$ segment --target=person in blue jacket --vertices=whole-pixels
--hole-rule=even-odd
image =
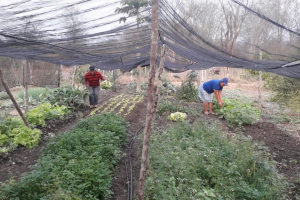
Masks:
[[[223,86],[227,86],[228,84],[228,78],[222,78],[221,80],[215,79],[205,82],[200,84],[199,93],[199,97],[202,99],[203,103],[204,110],[204,114],[208,115],[209,114],[215,114],[212,109],[212,94],[214,93],[219,105],[221,106],[225,103],[222,100],[222,92]],[[208,108],[209,106],[209,110],[208,112]]]

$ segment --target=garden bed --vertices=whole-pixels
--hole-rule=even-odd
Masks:
[[[267,118],[253,125],[247,125],[242,128],[242,132],[247,136],[253,138],[253,142],[262,142],[269,150],[277,164],[277,168],[289,181],[291,185],[291,192],[288,194],[290,199],[294,199],[300,195],[299,186],[300,162],[300,150],[299,139],[295,137],[287,131],[278,128],[277,125],[271,122]],[[6,154],[2,154],[0,159],[0,181],[5,182],[12,178],[18,180],[24,172],[30,171],[30,166],[34,166],[40,153],[40,150],[44,148],[48,139],[52,134],[64,132],[70,129],[83,117],[88,117],[90,112],[94,109],[87,109],[81,114],[73,114],[67,119],[60,121],[52,122],[52,125],[42,129],[42,139],[38,147],[27,149],[23,147],[19,147],[14,151]],[[137,103],[134,109],[125,117],[129,124],[128,137],[130,137],[144,125],[146,117],[146,97],[141,102]],[[127,182],[124,164],[122,161],[115,172],[115,180],[112,187],[114,193],[111,199],[120,200],[127,199]],[[133,169],[134,194],[137,194],[137,186],[138,182],[140,165],[139,161],[142,142],[141,139],[135,142],[132,149]],[[211,115],[205,116],[200,111],[199,116],[188,115],[188,121],[193,124],[195,120],[199,118],[206,121],[216,120],[220,122],[220,126],[225,131],[229,130],[230,138],[241,132],[234,129],[228,129],[226,125],[226,121],[215,116]],[[153,130],[159,130],[163,131],[167,124],[170,123],[166,115],[161,115],[156,117],[153,123]],[[122,93],[119,92],[115,93],[106,91],[101,95],[99,106],[110,99]],[[187,107],[196,108],[201,108],[201,103],[185,103]]]

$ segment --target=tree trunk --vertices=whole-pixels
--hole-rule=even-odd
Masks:
[[[28,122],[24,116],[20,108],[14,98],[11,92],[10,91],[8,86],[5,81],[2,73],[1,68],[0,69],[0,78],[3,85],[6,91],[13,103],[18,112],[24,123],[29,129],[30,127],[30,126]]]
[[[144,193],[145,181],[147,162],[148,153],[150,138],[151,127],[152,121],[154,114],[154,99],[153,95],[154,87],[155,76],[156,66],[156,58],[158,43],[158,21],[159,9],[158,4],[159,0],[153,0],[152,3],[152,20],[151,43],[150,66],[149,80],[148,87],[148,97],[147,112],[145,128],[144,133],[144,137],[142,153],[141,164],[138,192],[138,198],[139,200],[143,200]]]

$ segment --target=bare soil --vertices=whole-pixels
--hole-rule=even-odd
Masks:
[[[289,194],[289,198],[293,200],[297,200],[297,195],[300,196],[300,183],[299,179],[300,171],[300,140],[288,131],[278,127],[278,125],[268,121],[267,119],[263,119],[254,125],[244,126],[242,130],[245,135],[253,137],[253,142],[261,142],[268,148],[274,159],[277,163],[277,167],[280,173],[282,173],[292,185]],[[10,178],[19,179],[23,173],[30,171],[31,167],[35,165],[41,151],[47,143],[48,139],[51,134],[59,134],[68,130],[75,126],[79,119],[88,115],[91,109],[87,109],[80,114],[74,114],[66,119],[61,121],[51,122],[47,127],[42,129],[43,133],[43,136],[39,146],[31,149],[27,149],[23,147],[19,147],[13,152],[5,154],[0,154],[0,182],[7,182]],[[125,118],[129,122],[128,133],[128,140],[144,125],[146,117],[147,98],[145,96],[144,101],[137,104],[130,114]],[[122,200],[127,199],[127,185],[128,181],[126,175],[126,171],[124,162],[124,158],[122,158],[119,166],[116,167],[115,176],[115,180],[112,187],[114,194],[111,200]],[[133,145],[131,157],[132,157],[134,192],[136,197],[139,176],[140,162],[140,154],[142,145],[142,141],[137,140]],[[99,104],[119,94],[124,91],[119,91],[115,93],[112,92],[102,93]],[[164,127],[167,119],[162,117],[155,120],[154,123],[159,125],[160,127]],[[204,115],[200,118],[209,118],[218,119],[218,117],[210,115],[205,117]],[[190,123],[194,123],[195,118],[189,116]],[[224,125],[224,129],[226,124],[225,120],[220,119]],[[256,88],[254,85],[247,88],[247,89]],[[124,150],[127,148],[124,145]],[[290,124],[285,125],[290,126]],[[231,89],[235,88],[227,88]]]

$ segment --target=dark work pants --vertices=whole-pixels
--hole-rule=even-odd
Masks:
[[[95,87],[89,86],[89,101],[91,106],[93,105],[97,105],[98,103],[99,94],[100,90],[100,86]]]

